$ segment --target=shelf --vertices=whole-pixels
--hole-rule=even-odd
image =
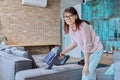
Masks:
[[[120,41],[106,41],[106,49],[105,47],[106,51],[110,51],[110,47],[112,46],[116,48],[114,49],[117,50],[120,48]]]

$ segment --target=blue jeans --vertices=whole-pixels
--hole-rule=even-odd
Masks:
[[[103,49],[99,50],[98,50],[94,52],[90,55],[89,64],[89,73],[87,75],[83,74],[82,75],[82,80],[96,80],[96,69],[99,63],[103,53]],[[84,58],[83,54],[84,55],[85,54],[81,53],[82,58]]]

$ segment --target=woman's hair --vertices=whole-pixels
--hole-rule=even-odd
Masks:
[[[83,22],[87,22],[85,23],[89,24],[89,22],[85,20],[80,20],[80,19],[76,10],[74,7],[68,7],[70,8],[66,8],[63,13],[63,15],[66,13],[71,13],[73,15],[77,15],[77,20],[76,18],[75,22],[77,29],[79,29],[79,25]],[[64,19],[64,28],[65,34],[69,33],[69,26],[65,21]]]

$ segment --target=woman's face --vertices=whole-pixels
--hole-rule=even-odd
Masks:
[[[75,20],[77,19],[77,15],[74,15],[68,12],[64,13],[64,19],[67,24],[72,26],[73,25],[75,24]]]

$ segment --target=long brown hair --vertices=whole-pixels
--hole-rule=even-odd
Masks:
[[[79,25],[83,22],[87,22],[85,23],[89,24],[89,22],[85,20],[80,20],[80,19],[76,10],[74,7],[69,7],[65,9],[63,13],[63,15],[66,13],[70,13],[74,15],[77,15],[77,20],[76,18],[75,22],[77,29],[79,29]],[[69,33],[69,26],[65,21],[64,19],[64,28],[65,34]]]

